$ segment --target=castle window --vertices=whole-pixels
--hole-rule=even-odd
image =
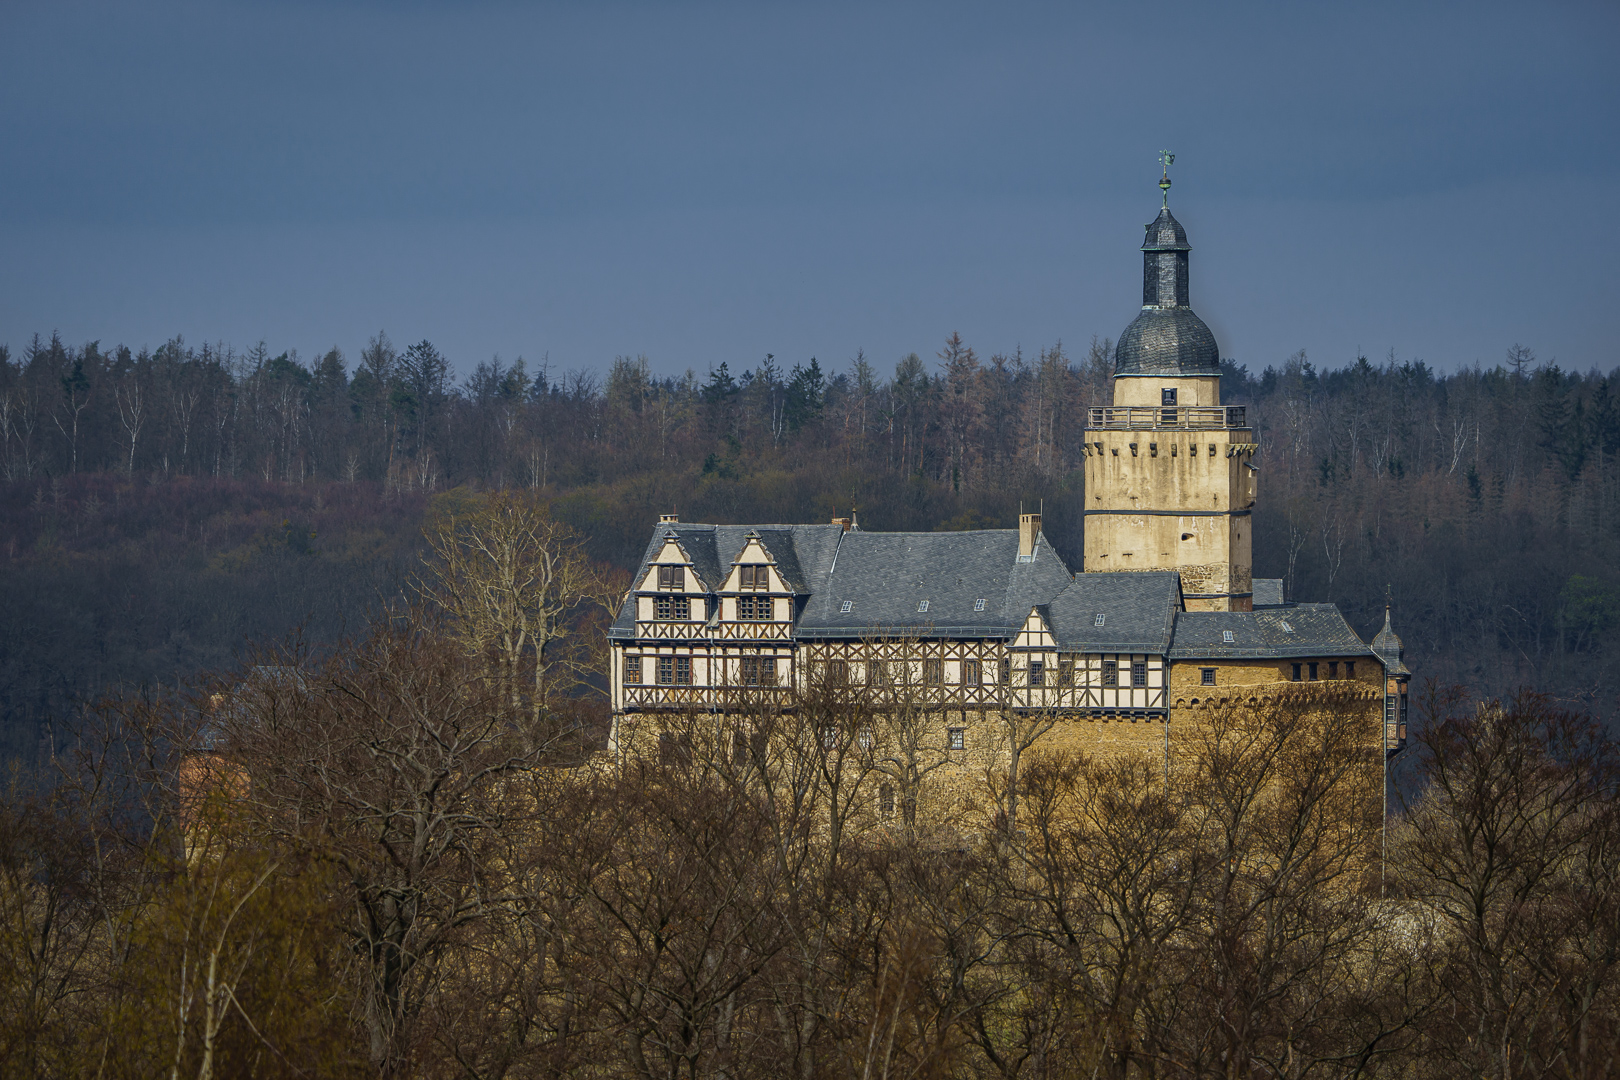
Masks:
[[[680,591],[685,588],[685,568],[681,566],[658,566],[658,586],[659,590]]]
[[[1097,613],[1093,622],[1095,627],[1103,627],[1105,624],[1106,615],[1102,613]]]
[[[982,681],[980,660],[973,660],[962,660],[961,665],[961,684],[966,685],[977,685]]]
[[[917,611],[920,613],[926,613],[929,609],[929,600],[923,600],[918,603]]]
[[[642,664],[640,656],[626,656],[624,664],[624,682],[629,685],[640,684],[642,679]]]
[[[839,686],[847,685],[849,680],[849,666],[847,661],[841,660],[827,661],[825,669],[826,682],[830,685]]]
[[[880,785],[878,795],[879,811],[882,816],[893,816],[895,809],[894,789],[888,782]]]
[[[1106,687],[1118,687],[1118,666],[1116,661],[1110,660],[1104,660],[1102,666],[1102,685]]]
[[[690,599],[683,596],[661,596],[654,598],[655,619],[666,621],[684,621],[690,619]]]
[[[774,600],[769,597],[741,596],[737,600],[738,620],[743,621],[770,621],[774,616]]]
[[[743,657],[741,661],[741,672],[744,685],[751,686],[774,686],[776,682],[776,660],[771,657]]]
[[[1132,663],[1131,668],[1132,687],[1146,687],[1147,683],[1147,666],[1145,661],[1137,661]]]
[[[740,569],[740,589],[745,590],[765,590],[769,588],[769,576],[768,567],[764,565],[742,565]]]
[[[1308,666],[1309,674],[1309,681],[1316,681],[1318,678],[1318,664],[1315,662],[1309,662]]]
[[[1301,673],[1302,665],[1296,662],[1292,664],[1292,681],[1301,681]]]
[[[1201,685],[1208,686],[1212,686],[1216,685],[1216,668],[1203,668],[1201,671]]]
[[[846,600],[842,602],[840,609],[841,613],[848,613],[852,611],[853,601]]]
[[[1030,686],[1044,686],[1044,662],[1031,660],[1029,664],[1028,673],[1028,681]]]
[[[1346,672],[1345,677],[1349,679],[1355,679],[1355,661],[1347,661],[1345,665]]]
[[[965,729],[959,727],[947,728],[947,748],[951,750],[961,750],[965,749]]]
[[[1161,405],[1165,407],[1173,407],[1177,405],[1178,392],[1176,388],[1161,388]]]
[[[923,663],[923,675],[925,684],[931,686],[943,685],[944,680],[942,659],[925,659]]]
[[[986,601],[983,597],[975,600],[974,611],[981,612],[985,610],[986,605]]]
[[[1328,679],[1339,679],[1339,664],[1335,660],[1328,663]]]
[[[1223,643],[1233,643],[1235,640],[1234,632],[1230,630],[1224,630],[1222,633]]]

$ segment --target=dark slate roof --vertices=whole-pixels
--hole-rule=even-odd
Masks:
[[[834,566],[801,613],[796,635],[802,639],[849,638],[901,633],[927,637],[1003,637],[1018,633],[1032,608],[1051,599],[1069,585],[1072,573],[1044,538],[1039,536],[1033,561],[1019,562],[1017,530],[985,530],[968,532],[906,533],[851,532],[843,535]],[[916,610],[923,599],[930,603],[926,613]],[[986,600],[984,611],[974,611],[978,599]],[[853,603],[850,613],[841,611],[844,601]]]
[[[1371,643],[1371,649],[1381,660],[1390,675],[1410,675],[1403,661],[1404,648],[1401,640],[1392,629],[1390,608],[1386,605],[1386,617],[1384,626],[1375,636]]]
[[[1169,655],[1172,660],[1267,658],[1336,657],[1373,656],[1371,652],[1333,604],[1295,604],[1249,612],[1181,612],[1176,615],[1174,633]],[[1232,631],[1234,639],[1230,644],[1224,640],[1223,631]]]
[[[1069,587],[1052,600],[1043,612],[1061,650],[1083,652],[1119,652],[1165,654],[1170,647],[1175,614],[1181,604],[1179,574],[1168,571],[1085,573],[1076,576]],[[1104,626],[1096,626],[1096,615],[1104,615]]]
[[[1120,336],[1116,347],[1115,376],[1191,376],[1220,375],[1219,351],[1213,334],[1205,323],[1187,307],[1145,307]]]
[[[1146,237],[1142,247],[1142,251],[1191,251],[1185,230],[1165,206],[1155,221],[1146,225]]]
[[[1285,603],[1284,596],[1283,579],[1268,579],[1254,578],[1252,582],[1252,603],[1253,607],[1274,606],[1280,606]]]

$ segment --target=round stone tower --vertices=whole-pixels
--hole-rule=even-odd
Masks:
[[[1177,570],[1181,575],[1186,610],[1252,610],[1252,531],[1249,518],[1256,504],[1257,476],[1251,457],[1257,448],[1244,408],[1221,405],[1219,351],[1211,330],[1190,308],[1189,253],[1186,231],[1168,210],[1167,201],[1159,216],[1148,226],[1143,251],[1143,307],[1116,344],[1112,406],[1090,408],[1088,416],[1084,571]]]

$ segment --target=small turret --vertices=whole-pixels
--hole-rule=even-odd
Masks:
[[[1373,639],[1370,646],[1383,665],[1385,679],[1384,738],[1386,756],[1391,756],[1406,747],[1410,672],[1405,665],[1403,643],[1392,627],[1390,604],[1386,604],[1386,616],[1383,628]]]

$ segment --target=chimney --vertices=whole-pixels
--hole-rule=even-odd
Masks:
[[[1030,561],[1033,557],[1037,539],[1041,530],[1041,514],[1021,514],[1019,521],[1019,549],[1018,553],[1020,561]]]
[[[677,514],[672,513],[660,515],[659,522],[662,524],[674,524],[680,522]]]
[[[833,517],[830,524],[842,526],[842,531],[846,532],[851,531],[852,523],[852,518],[846,517]]]

